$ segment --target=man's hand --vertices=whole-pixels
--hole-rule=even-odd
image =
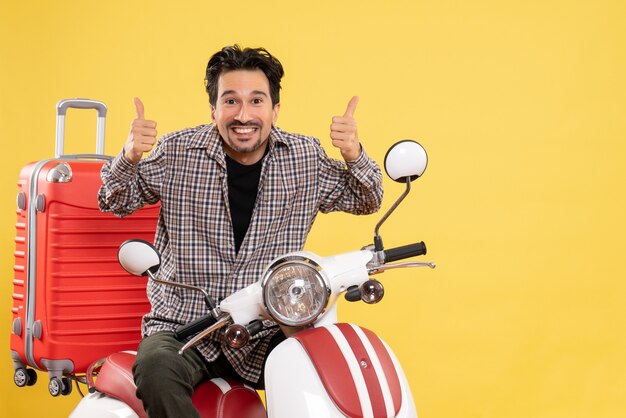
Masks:
[[[136,110],[136,117],[131,124],[130,132],[124,148],[124,156],[126,160],[134,164],[138,163],[141,159],[144,152],[149,152],[153,147],[156,142],[157,131],[156,130],[156,122],[151,120],[145,120],[144,113],[144,108],[143,104],[139,98],[134,98],[134,102]]]
[[[355,160],[360,156],[361,148],[357,133],[357,123],[354,117],[354,113],[359,100],[358,96],[353,96],[348,105],[346,111],[343,116],[333,116],[330,128],[330,136],[335,147],[339,148],[342,156],[346,162]]]

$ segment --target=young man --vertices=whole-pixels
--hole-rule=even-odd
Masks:
[[[339,148],[344,162],[327,157],[318,139],[285,132],[276,127],[280,104],[280,81],[284,73],[281,63],[263,48],[243,49],[236,45],[223,48],[209,59],[206,74],[206,89],[209,96],[212,123],[164,135],[146,159],[141,157],[156,144],[156,121],[145,120],[143,104],[135,98],[137,115],[122,153],[103,167],[99,200],[101,209],[124,217],[145,204],[162,203],[154,242],[162,257],[158,278],[203,287],[216,301],[258,280],[265,266],[276,256],[301,249],[318,212],[344,211],[356,214],[368,214],[379,210],[382,198],[382,176],[378,165],[367,156],[359,142],[354,114],[358,98],[350,100],[345,115],[333,117],[330,134],[333,145]],[[149,282],[147,289],[152,308],[143,321],[143,335],[133,370],[138,393],[150,417],[191,417],[199,415],[191,403],[193,388],[205,378],[233,375],[257,387],[263,387],[263,364],[269,350],[284,338],[277,326],[263,330],[244,348],[236,350],[222,344],[218,332],[181,356],[177,352],[183,343],[175,339],[172,332],[178,325],[187,323],[206,313],[202,295],[193,291]]]

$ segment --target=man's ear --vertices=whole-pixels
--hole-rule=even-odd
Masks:
[[[276,125],[276,121],[277,121],[280,108],[280,103],[276,103],[273,107],[273,111],[272,124],[274,126]]]
[[[212,122],[215,122],[215,110],[216,112],[215,106],[211,105],[210,104],[210,108],[211,118]]]

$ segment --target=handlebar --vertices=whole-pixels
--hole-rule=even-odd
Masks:
[[[424,241],[416,243],[407,245],[386,250],[384,250],[384,259],[385,263],[390,262],[421,255],[425,255],[427,251]]]

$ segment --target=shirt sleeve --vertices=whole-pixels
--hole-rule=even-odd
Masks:
[[[98,193],[98,201],[100,210],[104,212],[111,212],[120,217],[128,215],[147,204],[154,204],[160,200],[160,192],[166,173],[165,155],[166,141],[161,139],[151,154],[136,164],[132,164],[125,159],[122,152],[115,158],[104,165],[101,171],[102,184]]]
[[[382,176],[380,166],[368,156],[364,149],[356,160],[346,163],[342,161],[329,158],[320,145],[319,157],[320,161],[320,179],[321,193],[320,212],[325,213],[336,211],[342,211],[360,215],[373,213],[380,209],[383,195]]]

